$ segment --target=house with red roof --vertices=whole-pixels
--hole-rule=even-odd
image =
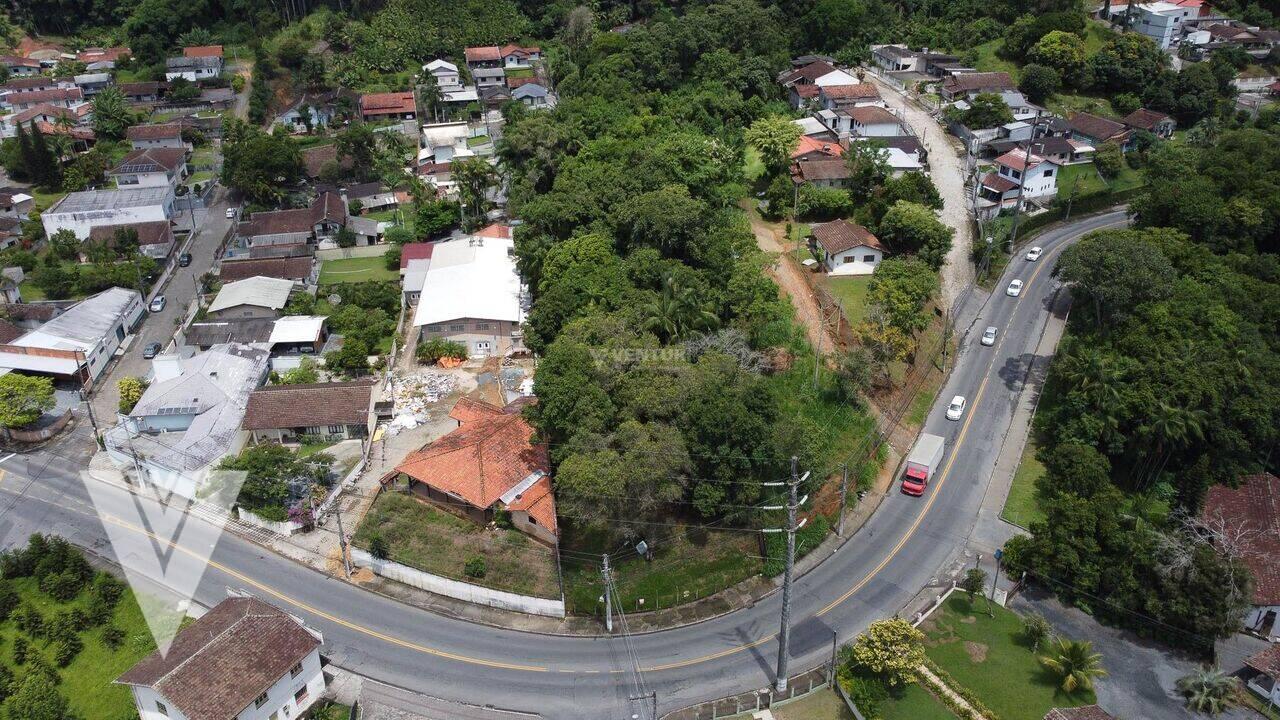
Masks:
[[[1268,472],[1244,477],[1236,489],[1216,484],[1207,491],[1200,519],[1203,525],[1236,545],[1235,549],[1253,577],[1253,593],[1251,607],[1243,621],[1246,628],[1273,642],[1280,640],[1280,627],[1277,622],[1280,612],[1280,479]],[[1280,654],[1273,653],[1273,664],[1266,669],[1280,677]]]
[[[460,424],[456,429],[409,455],[395,470],[408,481],[411,491],[419,497],[455,514],[466,517],[480,524],[488,524],[498,509],[509,511],[513,527],[549,545],[557,545],[559,532],[546,445],[535,442],[533,429],[520,414],[526,401],[517,401],[504,407],[464,398],[449,413]]]
[[[31,76],[38,75],[42,69],[41,63],[35,59],[12,55],[0,55],[0,65],[7,68],[11,76]]]
[[[998,175],[1022,187],[1022,194],[1026,199],[1057,194],[1057,177],[1060,166],[1053,161],[1034,153],[1028,153],[1025,149],[1018,148],[1009,151],[995,159]]]
[[[811,231],[812,240],[817,249],[822,250],[824,267],[830,276],[870,275],[882,260],[887,251],[880,241],[864,226],[841,219],[813,225]]]
[[[791,161],[796,162],[817,159],[839,158],[844,156],[844,148],[838,141],[823,140],[808,136],[801,136],[796,147],[791,154]]]
[[[540,46],[521,46],[513,44],[507,44],[498,49],[503,68],[529,68],[533,62],[541,60],[542,56]]]
[[[416,118],[416,105],[414,93],[410,91],[402,92],[376,93],[361,95],[359,105],[362,118],[366,121],[391,119],[396,120],[411,120]]]

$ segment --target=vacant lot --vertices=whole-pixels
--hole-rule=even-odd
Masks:
[[[374,280],[397,280],[399,276],[397,270],[387,270],[384,256],[353,258],[337,260],[327,260],[322,263],[319,284],[331,284],[349,282],[360,282]]]
[[[354,540],[355,545],[368,550],[373,537],[380,534],[388,543],[390,560],[430,573],[496,589],[541,597],[556,598],[560,596],[554,551],[515,530],[485,527],[445,511],[405,493],[389,490],[380,494],[358,528]],[[484,577],[469,576],[466,571],[468,561],[480,557],[484,564]]]
[[[974,692],[987,706],[1004,720],[1040,720],[1052,707],[1071,707],[1096,702],[1092,692],[1067,695],[1058,689],[1056,678],[1041,666],[1029,643],[1023,640],[1021,618],[1016,613],[992,604],[994,617],[988,617],[986,603],[979,597],[972,605],[964,594],[957,592],[920,627],[927,634],[926,651],[929,657],[963,686]]]
[[[871,276],[845,277],[827,277],[825,280],[826,285],[834,298],[841,303],[843,314],[850,326],[856,327],[865,318],[867,294]]]
[[[1002,519],[1028,529],[1031,523],[1045,518],[1043,512],[1039,507],[1035,486],[1036,481],[1045,474],[1045,468],[1035,457],[1038,446],[1033,438],[1029,438],[1025,446],[1002,513]]]

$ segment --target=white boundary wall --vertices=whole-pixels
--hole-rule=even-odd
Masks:
[[[398,582],[441,595],[481,605],[531,614],[561,618],[565,617],[564,599],[557,600],[527,596],[487,588],[423,572],[392,561],[376,559],[365,550],[351,547],[351,556],[353,563],[359,566],[368,567],[376,574]]]

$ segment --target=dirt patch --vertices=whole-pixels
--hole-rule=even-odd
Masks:
[[[966,616],[960,619],[962,623],[969,624],[974,624],[977,620],[975,616]]]
[[[985,662],[988,650],[988,646],[984,644],[970,641],[964,641],[965,650],[972,662],[979,663]]]

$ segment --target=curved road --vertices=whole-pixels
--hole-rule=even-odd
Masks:
[[[647,690],[656,691],[661,713],[700,701],[767,687],[773,680],[780,598],[778,592],[748,608],[692,626],[633,637],[630,646],[621,639],[547,636],[475,625],[409,607],[308,569],[227,533],[220,540],[196,599],[206,605],[218,602],[228,587],[246,589],[299,615],[325,634],[326,650],[338,665],[381,680],[444,698],[538,713],[547,718],[609,718],[648,717],[644,704],[628,700],[635,690],[630,652],[639,659]],[[873,620],[897,613],[966,543],[974,527],[1030,359],[1044,328],[1056,286],[1051,267],[1061,249],[1088,231],[1126,222],[1121,211],[1079,220],[1038,237],[1045,254],[1037,264],[1014,258],[957,356],[957,364],[925,426],[949,439],[941,473],[921,499],[892,493],[864,527],[833,556],[796,582],[793,598],[792,672],[803,670],[829,657],[833,630],[844,643]],[[57,532],[80,544],[109,554],[101,521],[90,505],[78,474],[91,447],[53,450],[0,459],[0,528],[5,544],[20,543],[32,531]],[[960,422],[945,421],[942,410],[953,393],[967,396],[970,406]],[[1002,328],[996,347],[981,347],[976,340],[987,324]],[[1027,283],[1020,298],[1009,298],[1002,290],[1014,276]],[[118,503],[135,502],[120,491]]]

